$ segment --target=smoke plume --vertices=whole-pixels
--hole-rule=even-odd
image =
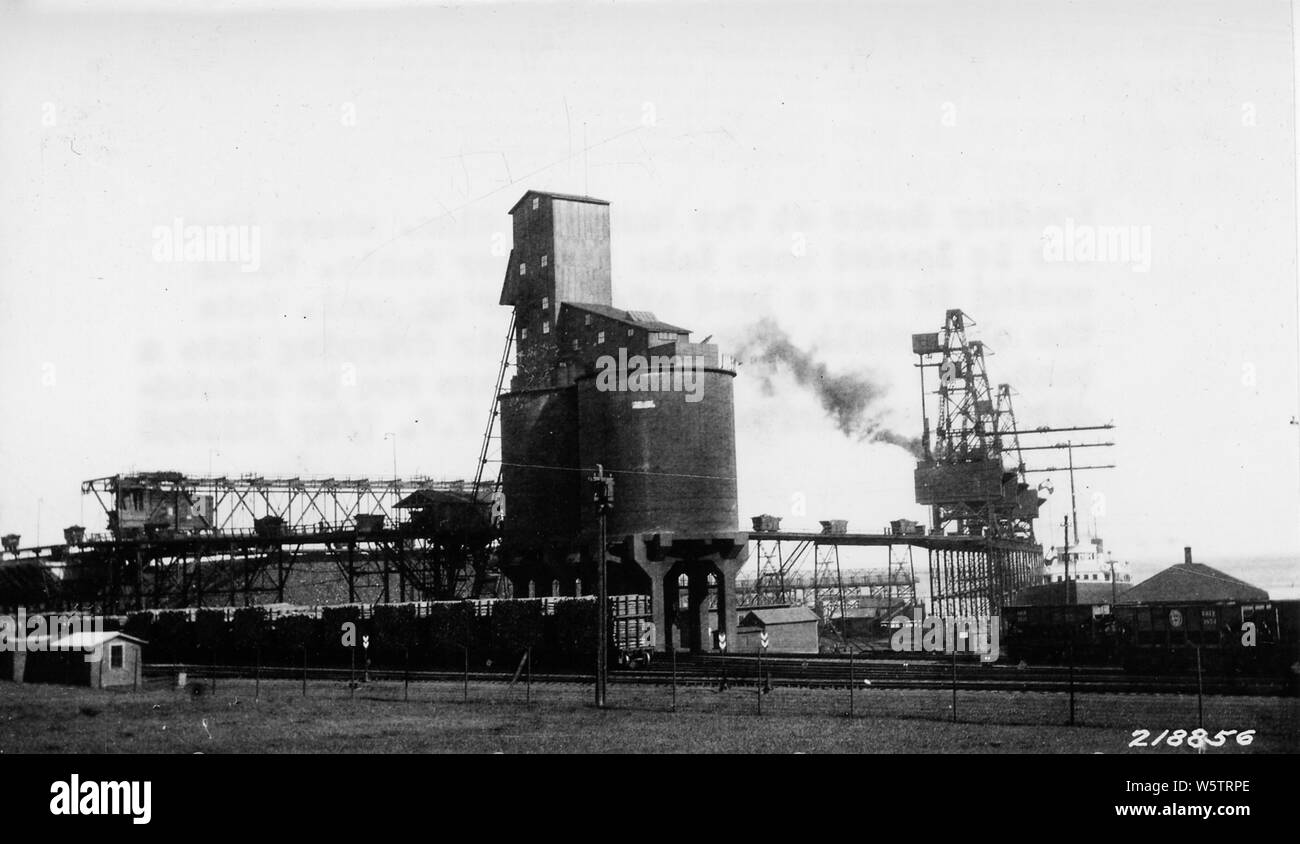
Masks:
[[[776,393],[772,376],[783,368],[789,371],[797,383],[813,392],[838,429],[847,436],[866,442],[878,442],[898,446],[919,458],[922,454],[921,438],[907,436],[892,429],[883,421],[881,405],[886,389],[860,373],[833,373],[809,351],[796,346],[774,320],[764,318],[752,329],[751,338],[740,350],[745,361],[757,365],[763,390],[769,395]]]

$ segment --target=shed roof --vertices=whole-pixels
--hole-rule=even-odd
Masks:
[[[593,313],[618,321],[653,331],[669,332],[681,334],[690,334],[688,329],[659,321],[652,312],[644,311],[627,311],[607,305],[592,303],[570,302],[564,302],[563,306]]]
[[[1235,577],[1206,565],[1198,563],[1180,563],[1167,568],[1126,590],[1118,599],[1118,603],[1127,604],[1175,601],[1257,600],[1267,600],[1269,596],[1266,591]]]
[[[126,634],[121,631],[81,631],[57,639],[51,644],[54,648],[63,650],[82,649],[86,650],[95,648],[108,642],[118,639],[122,639],[140,645],[146,644],[145,640]]]
[[[610,205],[609,201],[589,196],[549,192],[533,190],[528,190],[523,195],[510,209],[508,213],[512,215],[521,203],[531,196],[536,196],[575,202],[582,202],[603,205]]]
[[[907,605],[903,601],[896,599],[891,602],[884,597],[864,596],[857,599],[861,606],[846,608],[840,617],[847,618],[875,618],[891,610],[900,611]]]
[[[516,271],[515,250],[512,248],[507,264],[499,304],[503,306],[512,306],[516,304],[519,296],[519,279]]]
[[[742,616],[739,623],[738,627],[747,627],[760,626],[765,627],[777,625],[813,622],[818,622],[819,618],[811,609],[805,606],[777,607],[753,608]]]
[[[907,601],[900,595],[889,596],[885,595],[863,595],[855,599],[858,604],[858,608],[872,610],[893,607],[901,607],[906,605]],[[845,610],[846,614],[853,612],[855,608],[851,607]]]
[[[462,505],[467,506],[475,504],[475,500],[470,494],[428,489],[419,489],[402,499],[394,507],[404,509],[413,509],[442,504]]]

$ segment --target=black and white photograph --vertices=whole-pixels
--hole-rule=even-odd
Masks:
[[[785,792],[773,757],[872,755],[862,773],[959,754],[958,764],[1042,772],[1081,823],[1143,815],[1194,818],[1228,833],[1268,813],[1269,758],[1300,753],[1300,340],[1296,9],[1281,0],[976,0],[531,2],[379,0],[0,0],[0,769],[39,771],[12,801],[49,829],[193,826],[210,811],[178,779],[291,778],[318,824],[334,823],[313,784],[357,764],[428,770],[413,754],[487,757],[493,777],[509,777],[511,757],[600,756],[611,803],[649,800],[684,769],[651,758],[702,754],[743,782],[750,801]]]

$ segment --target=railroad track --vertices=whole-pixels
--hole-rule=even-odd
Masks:
[[[763,659],[763,681],[786,686],[823,687],[847,687],[850,683],[888,689],[951,688],[954,684],[954,669],[951,661],[932,659],[902,661],[895,659],[855,659],[850,667],[849,659],[772,657]],[[960,690],[1067,691],[1072,683],[1069,668],[1049,667],[1019,668],[1010,666],[957,663],[955,681]],[[1078,667],[1074,672],[1073,685],[1076,691],[1176,693],[1196,691],[1196,677],[1132,675],[1110,667]],[[757,660],[746,657],[696,657],[678,661],[678,681],[703,678],[718,683],[725,674],[729,682],[752,684],[757,676]],[[1270,693],[1258,682],[1243,683],[1207,678],[1203,687],[1207,693]],[[663,662],[635,672],[621,672],[620,677],[663,682],[672,667]]]
[[[1019,667],[1007,665],[958,662],[955,672],[955,684],[959,690],[1066,692],[1073,686],[1075,692],[1112,693],[1196,694],[1196,676],[1132,674],[1114,667],[1078,666],[1072,673],[1068,667],[1052,666]],[[903,660],[895,659],[855,659],[851,667],[848,658],[808,657],[775,657],[763,659],[763,681],[786,686],[846,688],[850,683],[885,689],[953,688],[954,670],[952,660],[936,659]],[[678,660],[678,678],[703,676],[720,683],[725,670],[728,681],[752,684],[757,676],[757,660],[749,657],[704,656]],[[1283,693],[1282,682],[1268,678],[1231,678],[1207,676],[1202,679],[1202,690],[1207,694],[1274,695]],[[662,681],[672,668],[664,660],[634,674],[642,678]]]
[[[1076,666],[1071,680],[1069,667],[1053,666],[1020,667],[997,664],[958,663],[955,671],[950,659],[854,659],[816,656],[763,658],[761,680],[756,659],[748,656],[680,656],[676,664],[676,681],[679,685],[720,686],[724,680],[735,687],[764,682],[776,687],[817,688],[847,688],[850,684],[878,689],[952,689],[971,691],[1068,692],[1104,694],[1197,694],[1196,676],[1133,674],[1112,667]],[[304,677],[303,667],[275,666],[162,664],[145,666],[146,677],[169,677],[183,671],[194,680],[262,678],[299,681]],[[369,680],[381,682],[485,682],[508,683],[516,677],[512,669],[463,672],[370,668]],[[1276,696],[1286,693],[1281,681],[1271,678],[1204,676],[1201,685],[1205,694]],[[610,681],[620,684],[667,685],[674,681],[672,661],[658,654],[648,666],[613,670]],[[592,683],[592,673],[573,671],[533,671],[530,681],[535,684]],[[345,668],[308,667],[307,680],[345,682],[363,677],[364,671]]]

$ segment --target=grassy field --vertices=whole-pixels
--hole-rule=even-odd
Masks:
[[[763,697],[763,716],[757,716],[757,691],[752,687],[679,689],[675,713],[668,687],[612,685],[607,711],[594,709],[591,685],[470,684],[467,701],[460,683],[412,683],[407,701],[401,683],[367,684],[352,692],[345,683],[313,681],[305,698],[299,682],[278,681],[220,680],[215,690],[206,683],[201,694],[152,681],[139,692],[0,683],[0,753],[301,753],[467,752],[472,753],[669,752],[873,753],[968,752],[1196,753],[1186,747],[1129,748],[1133,729],[1194,729],[1199,715],[1195,696],[1078,696],[1075,727],[1067,727],[1068,697],[1036,693],[962,692],[958,701],[958,723],[953,723],[949,690],[856,692],[850,720],[848,691],[777,689]],[[1292,698],[1206,698],[1203,721],[1212,734],[1221,729],[1258,730],[1250,747],[1229,743],[1206,753],[1300,752],[1300,702]]]

